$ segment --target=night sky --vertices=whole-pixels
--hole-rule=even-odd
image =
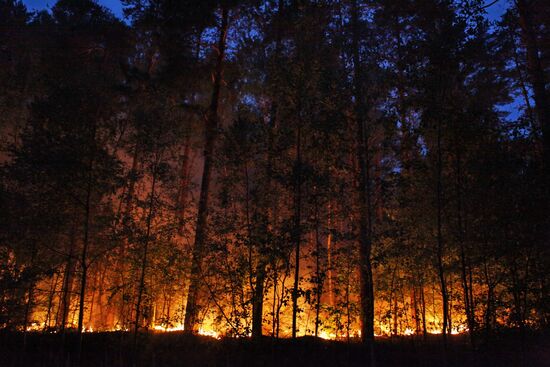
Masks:
[[[23,3],[27,6],[29,10],[41,10],[45,8],[48,8],[54,5],[56,1],[54,0],[23,0]],[[108,8],[118,17],[123,17],[123,7],[120,0],[100,0],[97,2]]]
[[[503,12],[505,11],[509,4],[509,0],[499,0],[498,2],[491,6],[487,9],[489,18],[492,20],[498,19]],[[30,10],[40,10],[51,6],[55,4],[55,0],[23,0],[23,4],[24,2]],[[121,17],[123,16],[123,7],[120,0],[99,0],[98,2],[103,5],[110,9],[116,16]]]

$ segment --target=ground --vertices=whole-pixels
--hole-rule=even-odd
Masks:
[[[137,348],[133,348],[133,334],[121,332],[84,333],[80,367],[121,367],[125,366],[146,367],[169,367],[178,366],[187,367],[274,366],[281,367],[294,366],[305,367],[370,366],[369,354],[359,342],[329,341],[307,337],[295,340],[266,338],[258,340],[226,338],[219,340],[209,337],[185,335],[179,332],[161,333],[141,333]],[[426,341],[421,337],[380,338],[376,340],[374,356],[377,367],[409,366],[414,367],[442,366],[539,367],[550,366],[550,338],[547,332],[530,333],[522,337],[517,332],[507,332],[493,337],[491,344],[472,349],[466,336],[452,336],[446,354],[439,336],[429,336]],[[0,335],[0,367],[13,367],[26,366],[33,367],[76,366],[76,335],[68,333],[64,338],[58,334],[28,333],[25,348],[22,333],[2,331]]]

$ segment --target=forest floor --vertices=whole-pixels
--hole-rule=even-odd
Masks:
[[[257,341],[244,338],[225,338],[220,340],[202,336],[190,336],[177,332],[140,334],[137,348],[133,348],[133,334],[121,332],[84,333],[80,367],[121,367],[125,366],[146,367],[203,367],[257,366],[268,367],[305,367],[370,366],[370,355],[360,343],[352,341],[328,341],[305,336],[296,340],[265,338]],[[518,333],[508,332],[494,337],[489,345],[473,350],[469,345],[467,336],[451,336],[446,354],[442,345],[441,336],[431,335],[425,340],[419,337],[377,338],[375,345],[374,357],[376,367],[422,367],[435,366],[456,367],[460,366],[521,367],[550,367],[550,335],[546,333],[530,333],[521,337]],[[7,367],[53,367],[76,366],[76,335],[68,333],[64,338],[57,334],[28,333],[25,349],[23,345],[23,333],[0,331],[0,367]]]

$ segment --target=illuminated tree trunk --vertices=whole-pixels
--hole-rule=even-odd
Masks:
[[[254,293],[253,311],[252,324],[252,336],[257,338],[262,336],[263,316],[263,301],[264,295],[265,275],[265,264],[259,259],[259,263],[256,268],[256,277]]]
[[[320,221],[319,214],[319,209],[318,204],[316,199],[315,204],[315,245],[316,243],[315,252],[315,308],[315,329],[314,334],[317,338],[320,324],[320,318],[321,298],[323,293],[324,277],[324,273],[321,272],[321,240],[319,230]]]
[[[227,34],[229,13],[227,8],[223,7],[221,17],[221,24],[217,52],[218,52],[214,76],[214,84],[210,106],[206,117],[204,159],[200,196],[199,200],[195,238],[192,254],[192,258],[190,282],[185,313],[184,328],[187,333],[193,333],[197,324],[198,308],[198,299],[200,284],[202,259],[204,255],[204,249],[206,238],[208,222],[208,200],[213,161],[213,153],[217,132],[219,116],[218,111],[226,45],[226,38]]]
[[[471,292],[468,281],[468,274],[469,262],[466,255],[465,243],[465,231],[463,221],[462,185],[461,156],[459,145],[457,143],[455,167],[457,204],[457,227],[458,234],[457,239],[459,244],[460,250],[461,280],[463,291],[464,306],[466,315],[470,338],[471,345],[475,348],[475,335],[476,329],[473,299],[470,296]]]
[[[333,307],[334,305],[333,285],[332,272],[332,222],[332,216],[331,205],[329,201],[328,208],[327,227],[328,231],[327,238],[327,270],[328,284],[329,302],[329,306]]]
[[[256,269],[256,279],[254,293],[252,316],[252,337],[262,337],[264,292],[266,275],[266,267],[268,263],[261,254]],[[277,113],[278,109],[276,97],[273,97],[270,114],[271,114],[270,121],[268,128],[268,139],[267,162],[266,172],[265,195],[266,198],[272,195],[271,190],[272,185],[273,153],[273,136],[277,121]],[[283,0],[278,0],[276,41],[275,48],[275,59],[279,61],[281,38],[281,33],[282,23],[281,19],[283,7]],[[272,218],[272,211],[271,213],[272,204],[271,199],[267,199],[265,205],[265,219],[266,223],[264,231],[267,236],[269,234]],[[274,291],[276,295],[276,278],[275,276],[274,287]]]
[[[136,306],[134,330],[134,349],[137,344],[137,337],[140,324],[141,308],[142,299],[145,288],[145,280],[148,257],[148,250],[150,239],[152,219],[153,219],[154,207],[155,193],[157,178],[157,166],[161,157],[158,157],[152,169],[152,180],[148,212],[146,222],[146,231],[143,246],[141,269]]]
[[[271,337],[275,338],[276,334],[276,328],[277,322],[276,324],[277,319],[276,317],[277,293],[278,273],[276,267],[273,272],[274,272],[273,277],[273,284],[272,305],[272,311],[271,309],[272,315],[272,328]]]
[[[297,318],[299,293],[300,265],[301,230],[301,168],[302,163],[301,148],[301,127],[300,122],[297,129],[296,146],[296,155],[294,169],[295,180],[294,195],[294,218],[293,239],[295,247],[295,259],[294,284],[292,294],[292,338],[296,338],[297,330]]]
[[[128,182],[126,195],[121,198],[118,209],[119,225],[124,226],[126,221],[130,220],[133,209],[133,203],[135,192],[135,188],[138,178],[138,173],[140,158],[140,149],[138,141],[134,144],[131,168],[128,174]],[[117,265],[117,272],[119,276],[120,286],[120,295],[118,311],[120,328],[124,329],[127,321],[126,314],[126,300],[128,296],[128,288],[126,284],[126,249],[128,245],[128,241],[125,237],[120,244]],[[124,203],[124,209],[122,207]]]
[[[57,314],[61,313],[61,321],[57,322],[59,317],[56,317],[56,322],[57,326],[60,330],[60,332],[64,335],[66,325],[67,321],[71,302],[73,274],[75,265],[73,259],[74,261],[75,233],[74,222],[71,231],[70,239],[69,244],[69,253],[67,257],[67,260],[64,273],[62,294]]]
[[[413,318],[415,325],[415,334],[418,335],[420,334],[420,319],[418,303],[417,286],[415,283],[412,287],[411,294],[412,310],[413,314]]]
[[[95,155],[95,143],[96,135],[95,124],[93,127],[92,138],[91,155],[88,170],[86,193],[86,197],[84,205],[85,212],[84,215],[84,231],[83,246],[80,259],[81,273],[81,279],[79,301],[79,308],[77,332],[78,337],[77,354],[76,360],[79,365],[80,362],[82,347],[82,334],[84,313],[85,297],[86,288],[87,284],[88,268],[89,265],[87,260],[88,254],[90,236],[91,206],[91,200],[93,184],[93,175]]]
[[[43,331],[44,331],[48,330],[51,326],[52,313],[53,303],[56,291],[59,278],[59,273],[55,271],[55,275],[52,277],[50,289],[48,297],[47,305],[46,314]]]
[[[364,80],[359,47],[360,36],[359,31],[359,14],[357,0],[352,2],[352,44],[354,80],[355,116],[357,127],[356,147],[357,151],[359,203],[359,233],[360,257],[359,261],[360,279],[361,321],[361,334],[363,342],[370,346],[371,354],[371,363],[373,363],[374,329],[374,297],[371,259],[372,237],[372,198],[370,182],[370,163],[367,143],[369,138],[365,128],[366,111],[364,106],[365,98],[362,84]]]
[[[436,255],[437,269],[442,300],[442,309],[443,317],[442,336],[445,350],[447,349],[448,313],[448,295],[445,276],[445,272],[443,259],[444,253],[444,246],[442,230],[442,207],[443,203],[442,198],[442,150],[441,141],[442,139],[441,124],[438,119],[437,126],[437,141],[436,152],[437,156],[436,169],[436,224],[437,228],[436,241]]]

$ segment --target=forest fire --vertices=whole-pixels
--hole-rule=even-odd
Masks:
[[[60,0],[39,11],[29,11],[30,0],[0,0],[0,365],[40,367],[213,366],[398,366],[407,364],[433,366],[529,365],[546,358],[550,318],[550,48],[550,1],[413,0]],[[123,11],[115,15],[108,9],[115,1]]]

